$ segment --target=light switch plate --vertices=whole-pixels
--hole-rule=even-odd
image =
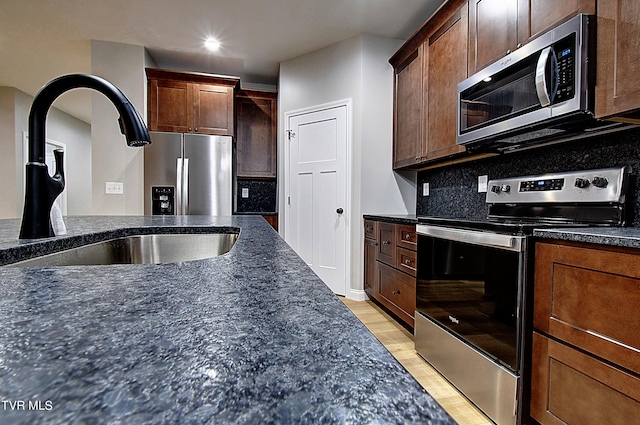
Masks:
[[[486,193],[488,188],[488,176],[486,175],[481,175],[483,176],[478,176],[478,193]]]
[[[429,192],[430,188],[429,189],[429,184],[428,182],[424,182],[423,185],[423,196],[429,196]]]
[[[106,182],[105,185],[105,193],[108,194],[123,194],[124,192],[123,187],[123,183],[121,182]]]

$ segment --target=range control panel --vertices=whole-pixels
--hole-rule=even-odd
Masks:
[[[523,181],[520,184],[520,192],[535,191],[563,190],[565,180],[562,178],[555,178],[553,179],[543,179]]]
[[[552,203],[608,202],[617,203],[624,203],[628,176],[631,172],[631,167],[625,167],[600,169],[521,177],[490,180],[488,184],[489,189],[486,196],[486,204],[501,203],[520,204],[529,203],[537,203],[541,204]]]

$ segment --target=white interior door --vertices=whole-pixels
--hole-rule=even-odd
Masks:
[[[347,167],[348,115],[347,106],[343,105],[290,115],[286,118],[288,151],[288,165],[285,224],[285,240],[306,262],[314,271],[336,294],[345,295],[347,270]]]

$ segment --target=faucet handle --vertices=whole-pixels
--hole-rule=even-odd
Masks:
[[[57,181],[61,182],[63,189],[65,183],[64,170],[64,151],[60,149],[56,149],[53,151],[56,165],[54,174],[52,178]]]

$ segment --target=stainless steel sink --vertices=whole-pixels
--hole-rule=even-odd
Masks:
[[[7,265],[7,267],[34,267],[125,264],[154,264],[182,262],[210,258],[227,253],[232,248],[239,234],[216,233],[214,234],[156,234],[131,236],[108,240],[37,257]]]

